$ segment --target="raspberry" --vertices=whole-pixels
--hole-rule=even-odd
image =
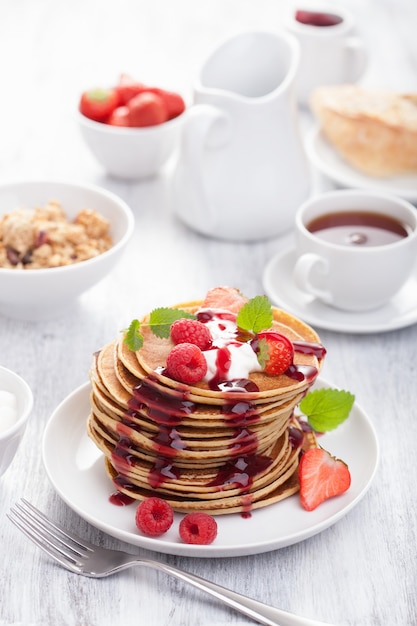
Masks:
[[[185,543],[205,545],[211,544],[217,536],[217,525],[216,520],[212,516],[205,513],[188,513],[181,521],[179,527],[179,533],[181,538]]]
[[[171,338],[174,344],[189,343],[196,345],[202,350],[208,350],[212,344],[212,339],[210,331],[206,325],[199,321],[185,318],[178,319],[171,326],[170,332]]]
[[[258,359],[265,373],[273,376],[277,376],[285,372],[293,362],[294,353],[294,349],[290,340],[285,336],[273,331],[265,331],[258,333],[257,340],[258,344],[257,349],[257,353]]]
[[[173,522],[173,510],[169,503],[158,497],[150,497],[141,502],[137,508],[135,518],[136,524],[139,530],[145,534],[154,537],[164,534],[171,526]]]
[[[195,383],[202,380],[207,371],[207,362],[202,352],[199,347],[190,343],[182,343],[173,347],[167,358],[166,367],[166,371],[169,376],[174,379],[187,384]]]

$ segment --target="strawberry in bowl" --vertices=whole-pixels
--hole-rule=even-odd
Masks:
[[[139,179],[155,176],[162,168],[173,154],[178,143],[180,130],[186,108],[184,100],[180,94],[159,87],[143,85],[126,74],[122,74],[117,84],[104,88],[94,88],[83,92],[80,97],[78,107],[78,118],[81,134],[94,157],[104,168],[108,174],[125,179]]]

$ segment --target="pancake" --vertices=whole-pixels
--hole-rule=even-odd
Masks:
[[[171,339],[162,339],[154,335],[149,325],[149,316],[145,316],[141,323],[141,327],[144,340],[143,347],[135,353],[138,363],[134,371],[135,375],[140,376],[145,372],[154,376],[164,385],[178,389],[178,383],[158,371],[166,365],[166,359],[173,346]],[[301,381],[296,382],[285,374],[273,378],[262,372],[250,372],[249,379],[255,383],[258,389],[255,393],[247,392],[244,395],[246,399],[256,399],[257,402],[268,401],[273,397],[277,397],[293,393],[295,389],[302,390],[309,387],[308,377]],[[273,321],[272,330],[285,336],[293,342],[313,343],[320,344],[320,339],[316,332],[302,321],[277,308],[272,307]],[[223,397],[223,392],[210,389],[206,382],[201,381],[195,385],[187,387],[187,392],[199,397],[201,402],[205,401],[222,403]],[[294,364],[298,367],[312,368],[317,373],[321,368],[323,359],[319,359],[313,354],[307,354],[295,351]],[[179,309],[192,313],[198,311],[202,303],[200,302],[195,304],[188,303],[177,305]],[[122,340],[119,346],[120,351],[126,353],[128,349]],[[135,366],[133,356],[129,354],[129,363],[133,369]]]
[[[149,314],[141,320],[140,329],[143,336],[143,346],[137,351],[130,350],[124,332],[95,354],[90,368],[91,396],[87,433],[104,455],[105,468],[112,485],[120,492],[136,500],[156,495],[167,500],[175,510],[180,512],[203,511],[213,514],[248,512],[288,497],[298,490],[298,467],[300,455],[308,448],[317,446],[316,438],[294,415],[295,409],[316,378],[322,366],[325,352],[315,331],[303,322],[282,310],[272,307],[273,322],[271,330],[288,338],[294,346],[293,362],[285,372],[276,376],[269,375],[258,365],[242,379],[203,380],[190,384],[174,380],[166,370],[166,359],[174,345],[171,339],[156,336],[149,325]],[[195,314],[205,309],[205,300],[180,304],[173,307]],[[229,344],[238,345],[240,340],[237,334]],[[218,349],[214,343],[211,349]]]

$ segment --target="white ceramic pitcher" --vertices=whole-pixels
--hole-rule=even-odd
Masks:
[[[293,227],[295,212],[310,193],[310,176],[299,129],[294,85],[300,56],[299,45],[295,38],[288,33],[246,32],[230,39],[217,48],[204,64],[194,90],[194,104],[190,107],[184,123],[179,156],[173,175],[173,199],[175,212],[189,226],[206,235],[229,240],[254,240],[277,236]]]

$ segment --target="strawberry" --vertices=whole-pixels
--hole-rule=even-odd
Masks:
[[[286,371],[293,362],[294,350],[292,343],[288,338],[274,331],[263,331],[257,334],[257,337],[253,343],[253,346],[257,354],[258,359],[265,373],[274,376],[278,376]]]
[[[166,363],[166,369],[167,375],[174,379],[187,384],[192,384],[202,380],[207,372],[207,363],[203,354],[199,347],[190,343],[181,343],[173,347],[168,355]]]
[[[125,127],[129,127],[129,109],[125,106],[119,106],[113,111],[107,121],[109,125]]]
[[[167,121],[168,117],[165,103],[159,95],[146,91],[145,91],[133,97],[126,105],[129,110],[129,125],[135,127],[144,127],[157,125]]]
[[[209,290],[201,307],[203,308],[220,309],[225,309],[235,313],[237,313],[248,300],[245,296],[242,295],[238,289],[229,287],[216,287]]]
[[[217,536],[217,523],[213,516],[200,512],[188,513],[181,521],[179,527],[179,533],[181,538],[185,543],[205,545],[211,544]]]
[[[196,320],[181,318],[181,319],[174,321],[170,329],[170,335],[174,344],[189,343],[196,345],[202,350],[208,350],[212,344],[212,337],[209,328],[201,322]]]
[[[119,82],[114,88],[118,95],[120,105],[126,105],[133,97],[146,90],[146,86],[142,83],[138,82],[129,75],[125,73],[122,73],[119,78]]]
[[[172,119],[179,116],[185,109],[185,103],[181,95],[174,92],[162,91],[162,97],[165,102],[167,109],[168,119]]]
[[[93,89],[82,93],[79,104],[79,110],[84,116],[95,121],[102,122],[106,122],[107,119],[118,105],[119,103],[118,95],[114,89]]]
[[[166,106],[168,119],[172,119],[180,115],[185,109],[185,103],[181,95],[175,92],[167,91],[167,90],[155,87],[149,87],[145,89],[156,94],[162,98]]]
[[[330,498],[341,494],[349,489],[351,482],[351,476],[347,465],[342,461],[330,455],[330,453],[322,448],[311,448],[302,455],[299,466],[300,500],[303,507],[306,511],[311,511],[324,501]]]

